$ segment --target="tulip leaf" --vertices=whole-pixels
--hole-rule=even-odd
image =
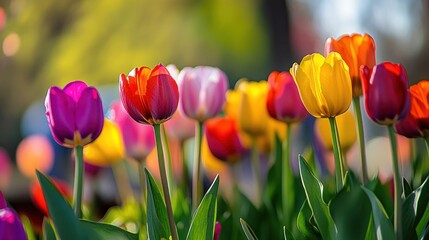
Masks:
[[[44,218],[43,221],[43,240],[55,240],[57,239],[55,233],[55,232],[52,227],[50,221],[46,218]]]
[[[91,229],[98,235],[99,239],[108,240],[137,240],[139,239],[138,234],[134,234],[120,228],[116,226],[108,224],[96,222],[84,220],[80,220],[81,224],[86,227]]]
[[[360,187],[360,184],[352,172],[347,172],[346,175],[344,186],[330,202],[329,207],[332,216],[338,231],[338,239],[365,239],[371,215],[371,206],[367,196]],[[359,218],[359,222],[355,220]]]
[[[48,208],[49,213],[55,228],[57,234],[60,239],[65,240],[83,239],[87,239],[88,235],[80,226],[79,221],[75,216],[71,207],[61,194],[49,179],[44,175],[38,171],[36,173],[42,188]]]
[[[411,186],[406,179],[407,178],[403,178],[402,180],[403,192],[403,196],[402,196],[404,199],[410,195],[413,191],[413,190]]]
[[[417,236],[414,225],[415,225],[415,217],[414,204],[416,196],[415,192],[411,192],[405,200],[402,205],[402,216],[403,236],[407,236],[406,240],[407,239],[413,240],[418,238],[417,237]]]
[[[284,236],[284,240],[295,240],[295,239],[290,231],[284,226],[283,229]]]
[[[417,189],[413,191],[413,192],[410,196],[413,194],[415,195],[414,200],[412,205],[415,216],[414,223],[416,228],[417,235],[421,235],[424,229],[427,225],[429,221],[429,180],[429,176]]]
[[[240,219],[240,223],[244,232],[245,235],[248,240],[258,240],[257,236],[256,235],[252,229],[246,221],[241,218]]]
[[[386,239],[396,239],[393,227],[383,206],[379,200],[374,193],[362,185],[361,187],[366,194],[370,201],[372,210],[372,219],[373,227],[375,231],[377,240]]]
[[[320,233],[315,225],[313,215],[311,210],[308,204],[307,200],[305,200],[298,214],[297,221],[297,227],[299,231],[303,234],[306,239],[312,239],[310,240],[317,239],[321,239]]]
[[[188,234],[186,239],[191,240],[197,240],[201,239],[212,240],[214,235],[215,226],[217,210],[217,195],[219,182],[219,178],[217,175],[216,177],[196,210],[193,217]]]
[[[163,199],[157,185],[155,181],[147,169],[145,169],[146,178],[147,186],[147,225],[148,235],[150,239],[169,239],[171,234],[170,232],[168,220],[166,207]]]
[[[305,193],[308,204],[313,214],[314,219],[323,238],[326,239],[336,239],[337,230],[331,215],[330,214],[328,206],[323,199],[323,186],[321,182],[315,177],[305,159],[300,155],[299,158],[299,166],[301,177],[302,184],[304,188]]]

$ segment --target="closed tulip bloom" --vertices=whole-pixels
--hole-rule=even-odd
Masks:
[[[228,86],[228,80],[226,75],[224,72],[217,68],[206,66],[200,66],[193,68],[188,67],[181,70],[178,77],[179,86],[181,97],[181,109],[186,116],[190,118],[201,122],[214,117],[221,112],[225,101],[225,96]]]
[[[403,119],[408,114],[410,107],[410,99],[408,91],[407,75],[402,65],[389,62],[385,62],[375,66],[371,69],[365,66],[361,68],[362,83],[363,87],[365,109],[369,117],[378,124],[385,125],[395,124]]]
[[[100,133],[103,126],[103,120],[104,116],[103,112],[102,103],[98,91],[93,87],[88,87],[87,84],[81,81],[75,81],[68,84],[62,89],[56,86],[49,88],[45,101],[46,115],[51,132],[56,142],[61,145],[68,147],[83,146],[95,140]]]
[[[332,38],[328,38],[325,45],[325,53],[326,55],[331,52],[338,52],[349,67],[349,71],[352,83],[352,87],[353,97],[356,97],[362,95],[362,86],[360,74],[360,66],[364,65],[370,68],[374,66],[376,62],[375,55],[375,43],[373,39],[370,35],[366,34],[352,34],[350,35],[344,35],[336,39]]]
[[[409,88],[410,100],[411,105],[410,110],[406,118],[395,125],[395,129],[397,133],[409,138],[424,137],[428,137],[429,135],[429,80],[423,80],[418,83],[413,85]]]
[[[347,65],[338,53],[333,52],[328,54],[326,58],[320,54],[316,53],[304,57],[300,64],[294,63],[290,71],[290,72],[296,82],[301,99],[305,107],[310,114],[317,118],[325,118],[334,117],[343,113],[349,108],[352,98],[352,93],[351,82],[349,73],[349,69]]]
[[[239,137],[238,132],[238,128],[235,119],[230,117],[218,117],[208,120],[205,124],[205,133],[207,141],[208,146],[213,155],[220,160],[225,161],[231,163],[237,162],[240,158],[245,152],[245,149],[242,144]]]
[[[17,213],[11,209],[7,207],[6,201],[3,196],[3,195],[0,191],[0,239],[5,240],[25,240],[28,238],[27,237],[20,219]]]
[[[115,101],[111,106],[109,111],[110,119],[118,125],[120,129],[122,134],[123,142],[125,146],[127,156],[137,160],[141,160],[146,158],[155,147],[155,139],[153,127],[149,125],[144,124],[140,124],[132,119],[123,106],[121,101]]]
[[[290,123],[302,121],[306,117],[308,113],[301,101],[298,90],[292,76],[287,72],[281,72],[273,71],[268,78],[268,92],[266,104],[267,109],[270,116],[275,119],[286,123]]]
[[[339,135],[341,147],[345,152],[352,147],[356,141],[357,137],[357,132],[352,130],[356,128],[355,119],[353,113],[349,110],[344,113],[336,118]],[[333,150],[332,137],[331,133],[329,120],[325,118],[316,119],[315,126],[315,131],[325,148],[332,151]]]
[[[134,120],[140,123],[153,125],[156,124],[160,124],[170,119],[176,110],[178,105],[179,95],[177,84],[168,71],[163,65],[159,64],[155,68],[151,69],[147,67],[134,68],[128,75],[122,74],[119,76],[120,94],[122,103],[129,114]]]
[[[99,137],[93,142],[89,144],[83,149],[83,153],[84,161],[97,166],[110,166],[125,158],[125,149],[122,138],[122,135],[118,126],[113,122],[105,118],[103,129]]]

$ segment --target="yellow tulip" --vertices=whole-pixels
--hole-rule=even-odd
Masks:
[[[349,108],[352,98],[352,89],[348,66],[341,57],[341,55],[335,52],[330,52],[326,58],[317,53],[305,56],[302,60],[300,64],[294,63],[290,71],[298,87],[301,99],[305,107],[310,114],[317,118],[325,118],[334,117],[343,113]]]
[[[107,119],[104,119],[104,125],[100,135],[96,140],[89,144],[84,147],[83,151],[84,161],[98,166],[108,166],[112,165],[125,158],[125,147],[123,142],[122,135],[118,126],[113,122]]]
[[[352,112],[350,110],[339,116],[336,119],[338,129],[341,147],[345,152],[352,147],[356,141],[357,135],[355,130],[356,126],[355,118]],[[316,119],[315,126],[316,134],[317,134],[322,143],[326,149],[331,150],[333,149],[332,140],[332,135],[330,129],[330,124],[328,119],[324,118]]]

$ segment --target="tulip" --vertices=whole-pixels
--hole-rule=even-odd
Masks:
[[[8,154],[7,153],[3,148],[0,148],[0,191],[5,190],[8,186],[13,172],[12,171],[12,166],[11,161]]]
[[[220,222],[218,221],[216,221],[215,226],[214,236],[213,240],[218,240],[219,237],[221,233],[222,226]]]
[[[371,36],[367,34],[362,35],[360,34],[353,34],[351,35],[344,35],[337,39],[330,38],[326,41],[325,48],[325,54],[334,51],[340,54],[349,67],[349,71],[352,83],[353,101],[353,107],[354,107],[357,126],[357,130],[359,139],[359,146],[361,158],[362,172],[364,184],[368,182],[367,166],[363,125],[362,118],[360,101],[359,98],[362,94],[362,86],[360,72],[360,67],[363,65],[371,68],[376,64],[375,55],[375,43]]]
[[[163,65],[159,64],[152,70],[147,67],[135,68],[127,75],[121,74],[119,78],[121,100],[124,107],[132,118],[139,123],[152,125],[154,129],[156,143],[157,147],[158,161],[165,203],[166,205],[169,224],[172,240],[178,240],[178,235],[174,220],[165,167],[163,149],[161,139],[160,125],[171,118],[177,109],[179,98],[178,86],[169,72]],[[141,185],[144,186],[143,181],[141,176]],[[142,169],[142,163],[139,168]],[[142,176],[142,171],[141,169],[140,174]]]
[[[226,162],[233,163],[237,162],[240,158],[245,152],[245,149],[241,143],[238,133],[237,125],[235,119],[228,117],[219,117],[208,120],[205,125],[205,133],[207,141],[208,146],[213,155],[217,158],[221,160]]]
[[[339,54],[335,52],[331,52],[325,57],[317,53],[305,56],[302,60],[300,64],[294,63],[290,71],[298,87],[301,99],[308,112],[316,118],[329,118],[333,140],[336,169],[337,192],[341,189],[344,175],[345,174],[343,157],[341,151],[341,146],[335,117],[347,111],[351,103],[352,97],[352,91],[348,65],[344,61]]]
[[[375,43],[373,39],[370,35],[366,34],[353,34],[349,35],[344,35],[336,39],[332,38],[328,38],[325,44],[325,53],[326,55],[332,52],[338,52],[349,67],[349,71],[352,83],[352,87],[353,97],[357,97],[362,95],[362,86],[360,74],[360,67],[363,65],[371,68],[376,64],[375,55]]]
[[[104,119],[102,104],[98,91],[93,87],[88,87],[87,84],[81,81],[75,81],[69,83],[62,89],[56,86],[49,88],[45,101],[46,115],[51,132],[56,142],[63,146],[72,148],[78,146],[83,146],[95,140],[99,135],[103,126],[103,117]]]
[[[119,78],[120,92],[121,100],[129,115],[136,121],[140,123],[153,125],[163,123],[172,117],[178,106],[179,94],[177,85],[175,81],[170,75],[168,71],[163,65],[159,64],[155,68],[151,69],[147,67],[134,68],[128,75],[121,74]]]
[[[394,211],[394,225],[397,236],[402,236],[402,221],[401,198],[402,192],[401,181],[399,173],[397,141],[394,131],[393,125],[406,117],[410,109],[410,95],[407,88],[407,76],[405,70],[402,65],[389,62],[385,62],[375,66],[371,69],[365,66],[361,68],[361,73],[363,88],[365,108],[368,115],[372,120],[379,124],[387,126],[391,143],[394,174],[394,186],[395,190]]]
[[[325,117],[327,118],[334,117],[343,113],[349,108],[352,98],[352,91],[348,65],[347,65],[338,53],[332,52],[326,58],[317,53],[305,56],[302,60],[300,64],[294,63],[290,71],[297,85],[301,99],[305,107],[310,114],[317,118]]]
[[[408,88],[407,77],[405,70],[402,65],[389,62],[385,62],[375,66],[371,69],[365,66],[361,68],[361,72],[364,95],[365,108],[369,117],[378,124],[385,125],[395,124],[404,118],[408,114],[410,107],[410,98],[407,89]]]
[[[338,126],[338,130],[339,134],[341,147],[344,151],[348,151],[352,147],[356,141],[357,136],[356,135],[356,131],[352,131],[349,129],[355,129],[356,125],[353,113],[349,110],[336,118]],[[321,119],[316,119],[315,126],[316,133],[321,141],[325,148],[332,151],[334,146],[332,144],[332,137],[330,131],[330,127],[328,119],[320,118]]]
[[[273,71],[268,78],[268,92],[266,104],[266,107],[270,116],[275,119],[287,123],[292,123],[302,121],[306,117],[308,113],[305,108],[300,98],[298,90],[292,76],[287,72],[281,72]]]
[[[36,169],[42,172],[46,172],[50,171],[54,164],[54,150],[52,145],[48,138],[42,135],[32,135],[23,139],[19,144],[17,148],[16,155],[16,160],[18,168],[22,174],[29,178],[34,179],[36,178]]]
[[[127,156],[128,156],[139,161],[141,161],[146,158],[155,147],[155,138],[153,132],[153,127],[144,124],[140,124],[133,120],[127,112],[120,101],[115,101],[111,106],[109,111],[111,120],[119,126],[126,151]]]
[[[178,78],[179,85],[181,96],[181,109],[186,116],[199,122],[202,122],[219,114],[221,111],[225,102],[225,96],[228,86],[228,80],[226,75],[224,72],[217,68],[206,66],[197,66],[199,67],[191,68],[187,67],[180,71]]]
[[[125,158],[125,148],[123,142],[121,133],[119,127],[113,122],[105,118],[103,128],[101,133],[99,137],[93,142],[89,144],[85,147],[83,151],[84,161],[97,166],[110,166]]]
[[[19,217],[15,211],[10,208],[7,207],[6,201],[4,198],[2,193],[0,191],[0,239],[5,240],[26,240],[27,238],[26,233]]]

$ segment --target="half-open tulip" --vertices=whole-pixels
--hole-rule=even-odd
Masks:
[[[308,113],[301,101],[297,87],[294,81],[292,76],[287,72],[281,72],[273,71],[268,78],[268,92],[266,104],[266,107],[270,116],[275,119],[287,123],[291,123],[301,121],[308,115]]]
[[[305,56],[302,60],[300,64],[294,63],[290,71],[297,85],[301,99],[305,107],[310,114],[317,118],[326,117],[334,117],[343,113],[349,108],[352,98],[352,93],[351,82],[349,73],[349,69],[347,65],[338,53],[334,52],[328,54],[326,58],[317,53]]]
[[[3,196],[2,192],[0,192],[0,239],[5,240],[25,240],[28,238],[27,237],[20,219],[18,215],[15,211],[10,208],[8,208],[6,201]]]
[[[370,35],[366,34],[352,34],[350,35],[344,35],[336,39],[332,38],[328,38],[325,44],[325,53],[326,55],[331,52],[338,52],[349,67],[349,71],[352,83],[352,87],[353,97],[356,97],[362,95],[362,86],[360,74],[360,66],[364,65],[370,68],[374,66],[376,62],[375,55],[375,43],[373,39]]]
[[[245,149],[242,144],[239,137],[238,133],[238,129],[236,119],[229,117],[217,117],[207,121],[205,124],[205,133],[207,141],[208,146],[210,150],[215,157],[219,159],[230,163],[234,163],[238,161],[243,154],[245,153]]]
[[[120,101],[115,101],[110,108],[109,113],[111,120],[115,122],[119,127],[121,131],[124,145],[125,145],[126,151],[127,156],[137,160],[141,160],[146,158],[155,147],[155,139],[153,127],[149,125],[144,124],[140,124],[133,120],[127,112]]]
[[[104,119],[102,104],[98,91],[93,87],[88,87],[87,84],[81,81],[75,81],[69,83],[62,89],[56,86],[49,88],[45,101],[46,113],[47,118],[50,129],[55,140],[59,144],[68,147],[83,146],[95,140],[100,133],[103,126],[103,117]]]
[[[363,87],[365,109],[369,117],[378,124],[385,125],[395,124],[403,119],[408,114],[410,107],[410,99],[408,90],[407,76],[405,70],[401,64],[396,64],[389,62],[384,62],[373,67],[372,69],[365,66],[361,68],[362,83]]]
[[[84,161],[97,166],[110,166],[125,158],[125,147],[122,139],[122,135],[120,130],[117,124],[105,118],[103,129],[99,137],[93,142],[89,144],[83,149],[83,153]]]
[[[122,74],[119,76],[120,94],[122,103],[129,114],[134,120],[140,123],[153,125],[156,124],[160,124],[170,119],[176,110],[178,105],[179,96],[178,87],[175,81],[171,76],[168,70],[161,64],[158,64],[155,68],[151,69],[147,67],[134,68],[128,75]]]
[[[181,70],[178,77],[179,86],[181,97],[181,109],[184,113],[184,114],[190,118],[201,122],[214,117],[220,113],[225,102],[225,96],[228,86],[228,80],[226,74],[218,68],[206,66],[200,66],[193,68],[188,67]]]
[[[423,80],[418,83],[413,85],[409,88],[411,107],[410,105],[410,110],[406,118],[395,125],[395,131],[400,134],[409,138],[424,137],[428,137],[429,135],[429,80]]]

